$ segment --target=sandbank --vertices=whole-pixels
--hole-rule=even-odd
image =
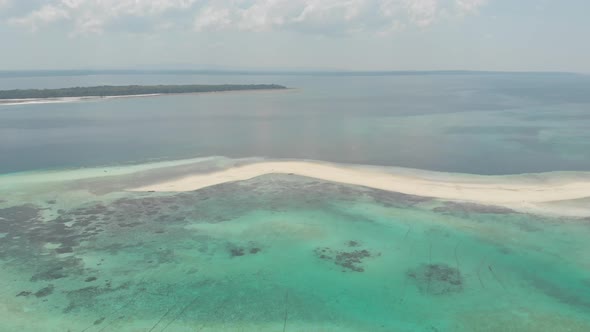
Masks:
[[[196,190],[224,183],[245,180],[268,174],[291,174],[328,181],[361,186],[388,191],[446,200],[472,202],[481,204],[502,206],[525,212],[543,212],[551,214],[578,216],[589,216],[587,208],[564,208],[558,203],[590,198],[590,177],[561,176],[557,173],[551,173],[517,176],[493,176],[457,175],[456,181],[446,173],[428,172],[401,172],[397,174],[369,167],[353,166],[307,161],[269,161],[249,164],[210,173],[196,174],[180,178],[129,189],[129,191],[152,192],[183,192]]]

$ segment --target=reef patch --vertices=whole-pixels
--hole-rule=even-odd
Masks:
[[[345,250],[338,250],[327,247],[318,247],[313,250],[316,257],[322,260],[331,262],[340,267],[342,272],[352,271],[353,272],[364,272],[365,268],[363,265],[364,261],[368,258],[376,257],[381,255],[381,253],[374,253],[366,249],[360,249],[361,243],[358,241],[351,240],[346,242],[345,246],[349,248],[359,248],[352,250],[347,249]]]
[[[445,295],[455,293],[459,293],[463,291],[463,277],[458,269],[449,266],[445,264],[425,264],[406,272],[406,277],[412,280],[421,293],[431,295]]]

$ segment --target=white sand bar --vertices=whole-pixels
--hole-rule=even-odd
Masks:
[[[483,204],[504,206],[521,210],[540,210],[534,207],[536,203],[544,203],[575,200],[590,197],[590,178],[586,176],[578,178],[570,176],[561,176],[557,173],[509,176],[483,176],[457,175],[456,179],[451,176],[442,176],[446,173],[426,172],[403,172],[396,174],[369,167],[360,167],[305,161],[271,161],[250,164],[206,174],[198,174],[150,185],[129,189],[133,191],[178,192],[191,191],[228,182],[245,180],[268,174],[292,174],[329,181],[366,187],[420,196],[459,201],[466,201]],[[576,216],[581,213],[568,213]]]

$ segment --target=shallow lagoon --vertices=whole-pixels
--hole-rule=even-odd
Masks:
[[[289,175],[267,175],[246,181],[229,183],[185,193],[132,193],[123,191],[120,184],[137,183],[163,175],[140,167],[140,173],[97,169],[56,173],[30,173],[29,179],[62,178],[58,182],[11,182],[18,174],[1,177],[0,230],[1,279],[0,296],[1,329],[8,331],[246,331],[250,330],[281,331],[590,331],[590,266],[588,262],[590,220],[543,217],[472,204],[443,201],[333,183]],[[204,162],[199,171],[213,167]]]

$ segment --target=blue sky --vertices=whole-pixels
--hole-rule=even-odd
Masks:
[[[590,72],[590,20],[586,19],[590,11],[590,1],[586,0],[43,0],[0,0],[0,70],[25,69],[162,67],[214,67],[271,69],[412,70],[465,69],[471,70],[558,71]]]

